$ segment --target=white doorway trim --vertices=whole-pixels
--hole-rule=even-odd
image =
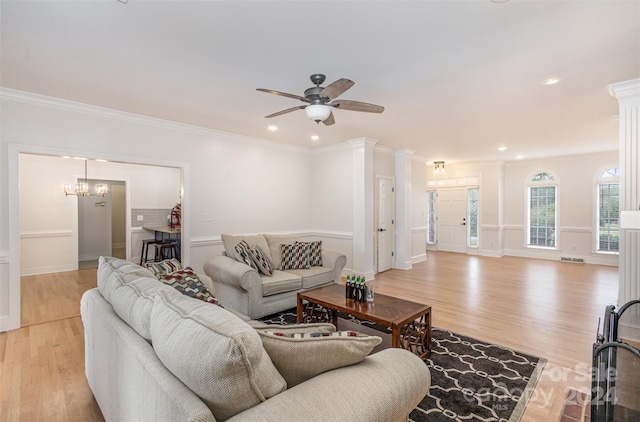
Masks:
[[[115,162],[179,168],[181,172],[182,208],[182,260],[187,266],[190,258],[190,241],[186,235],[189,231],[189,207],[188,176],[189,164],[185,162],[172,161],[128,156],[88,151],[8,143],[8,190],[9,202],[8,206],[9,228],[9,281],[8,304],[9,314],[0,327],[0,331],[11,330],[20,328],[20,301],[21,297],[20,274],[20,245],[19,172],[19,154],[24,153],[55,156],[78,156],[90,159],[103,159]],[[130,203],[130,189],[127,189],[127,203]],[[127,216],[127,228],[131,227],[130,216]],[[130,244],[130,228],[125,240]],[[77,224],[77,215],[74,220]],[[74,230],[77,234],[77,226]]]

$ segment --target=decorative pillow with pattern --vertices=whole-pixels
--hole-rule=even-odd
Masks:
[[[249,254],[252,260],[258,268],[261,273],[268,276],[272,276],[274,269],[272,264],[270,260],[258,245],[253,246],[255,247],[249,249]]]
[[[351,331],[317,332],[303,332],[297,333],[275,328],[267,330],[260,328],[256,329],[271,360],[287,383],[288,388],[292,387],[327,371],[338,368],[359,363],[383,340],[379,337],[367,335]]]
[[[292,244],[282,244],[280,245],[282,257],[281,270],[294,269],[310,269],[308,249],[303,243],[294,243]]]
[[[182,264],[177,259],[173,258],[157,262],[152,262],[146,263],[146,268],[149,270],[158,278],[166,274],[172,273],[179,270],[183,268]]]
[[[236,253],[236,259],[241,262],[251,266],[254,270],[259,272],[258,266],[254,262],[251,257],[250,252],[250,246],[244,239],[235,245],[234,249]]]
[[[164,283],[173,287],[184,295],[214,304],[218,304],[217,300],[211,292],[206,287],[195,273],[191,267],[187,267],[183,269],[169,274],[164,275],[159,279]]]
[[[322,253],[321,255],[322,247],[322,241],[320,240],[318,241],[304,242],[300,242],[296,241],[296,242],[304,245],[307,247],[309,256],[309,262],[310,266],[322,266]]]

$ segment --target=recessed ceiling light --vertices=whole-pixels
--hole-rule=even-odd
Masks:
[[[95,159],[95,161],[100,162],[107,162],[107,160],[103,159]]]
[[[560,82],[561,80],[560,78],[556,77],[552,77],[543,81],[542,84],[546,86],[554,85]]]
[[[507,150],[507,147],[506,146],[502,146],[498,148],[499,151],[503,151]]]
[[[279,128],[275,125],[269,125],[268,128],[271,131],[275,131]]]
[[[313,135],[312,134],[311,139],[315,141],[319,139],[319,136],[317,135]]]
[[[521,155],[517,155],[516,158],[517,159],[519,160],[524,158],[524,155],[520,154]]]
[[[505,3],[509,1],[510,0],[489,0],[493,3]]]

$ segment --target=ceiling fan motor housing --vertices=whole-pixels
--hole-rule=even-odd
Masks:
[[[317,87],[312,87],[305,90],[304,95],[306,99],[308,99],[311,104],[322,104],[326,103],[326,99],[325,101],[321,96],[320,98],[320,93],[324,88],[320,86],[315,86]]]

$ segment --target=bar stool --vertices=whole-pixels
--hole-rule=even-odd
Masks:
[[[149,256],[149,246],[154,245],[158,245],[159,241],[155,239],[144,239],[142,242],[142,248],[140,261],[140,265],[142,266],[147,262],[153,261],[156,259],[150,259]]]
[[[179,259],[177,252],[176,244],[172,242],[157,242],[155,246],[156,249],[155,258],[156,261],[162,261],[163,259],[174,258]]]

